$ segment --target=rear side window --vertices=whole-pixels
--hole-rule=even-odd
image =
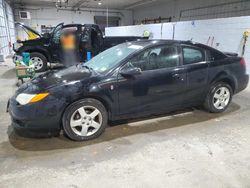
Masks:
[[[200,62],[205,61],[205,55],[204,51],[196,48],[188,47],[183,47],[183,57],[184,63],[185,65],[192,64]]]
[[[226,58],[226,56],[220,52],[214,50],[210,50],[209,53],[210,53],[209,57],[209,61],[216,61],[221,60],[225,58]]]

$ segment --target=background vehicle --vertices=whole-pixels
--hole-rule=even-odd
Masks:
[[[64,59],[63,51],[60,39],[61,35],[65,30],[69,30],[73,32],[75,36],[76,40],[76,58],[78,62],[84,62],[86,59],[86,55],[87,51],[92,52],[92,56],[96,55],[104,50],[121,43],[129,41],[134,41],[139,39],[143,39],[143,37],[134,37],[130,36],[118,37],[104,37],[98,25],[90,24],[80,25],[82,24],[74,24],[64,25],[64,23],[61,23],[58,25],[49,33],[42,35],[33,29],[20,23],[16,23],[20,26],[26,31],[28,35],[33,40],[18,41],[14,46],[14,50],[18,56],[25,52],[31,52],[31,59],[33,60],[37,72],[41,72],[46,70],[47,66],[47,62],[54,63],[62,63]]]
[[[40,129],[48,131],[58,131],[63,129],[68,136],[74,140],[86,140],[95,138],[103,132],[107,124],[108,120],[126,119],[163,113],[181,108],[203,104],[208,111],[215,113],[222,112],[226,110],[230,103],[233,95],[241,91],[247,87],[249,77],[246,73],[246,65],[243,58],[235,56],[228,56],[210,47],[201,44],[179,41],[168,41],[161,40],[157,41],[140,41],[121,44],[105,51],[95,57],[84,66],[80,64],[63,70],[48,72],[29,82],[21,86],[10,100],[9,105],[9,110],[13,123],[14,127],[21,129]]]

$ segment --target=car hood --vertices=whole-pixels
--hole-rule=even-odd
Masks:
[[[22,54],[20,53],[30,50],[32,48],[47,48],[47,45],[45,44],[48,44],[49,40],[48,38],[40,37],[42,38],[32,39],[33,40],[17,41],[19,42],[12,44],[14,45],[13,49],[17,54],[18,52],[20,56]],[[18,45],[18,43],[20,43],[23,45]],[[16,46],[17,44],[17,48]],[[19,46],[21,47],[18,47]]]
[[[37,31],[28,26],[23,24],[23,23],[18,22],[14,23],[17,25],[15,26],[18,26],[27,30],[28,31],[29,31],[35,34],[40,37],[41,37],[41,34]]]
[[[17,93],[36,93],[48,91],[50,89],[54,87],[65,85],[73,84],[77,82],[87,81],[88,80],[92,78],[96,78],[97,76],[98,75],[94,72],[86,68],[81,68],[78,66],[71,66],[73,67],[66,68],[56,71],[49,71],[44,74],[40,75],[39,76],[24,84],[17,90]]]
[[[29,46],[32,45],[36,45],[43,44],[49,39],[47,39],[43,37],[39,38],[30,40],[26,40],[21,42],[24,46],[29,45]]]

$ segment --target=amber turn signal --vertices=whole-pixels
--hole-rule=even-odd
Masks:
[[[30,102],[30,103],[34,103],[42,100],[50,94],[48,93],[41,93],[39,94],[38,94],[31,99]]]

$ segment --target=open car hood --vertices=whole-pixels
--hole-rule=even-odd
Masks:
[[[41,34],[37,31],[27,26],[22,23],[18,22],[15,23],[15,24],[31,32],[40,37],[41,37]]]
[[[45,36],[41,34],[37,31],[28,26],[23,24],[24,23],[16,22],[15,21],[15,25],[19,26],[20,27],[29,35],[28,32],[30,32],[37,36],[39,37],[37,38],[41,38]],[[57,25],[51,32],[52,34],[57,30],[63,27],[64,23],[61,23]]]

